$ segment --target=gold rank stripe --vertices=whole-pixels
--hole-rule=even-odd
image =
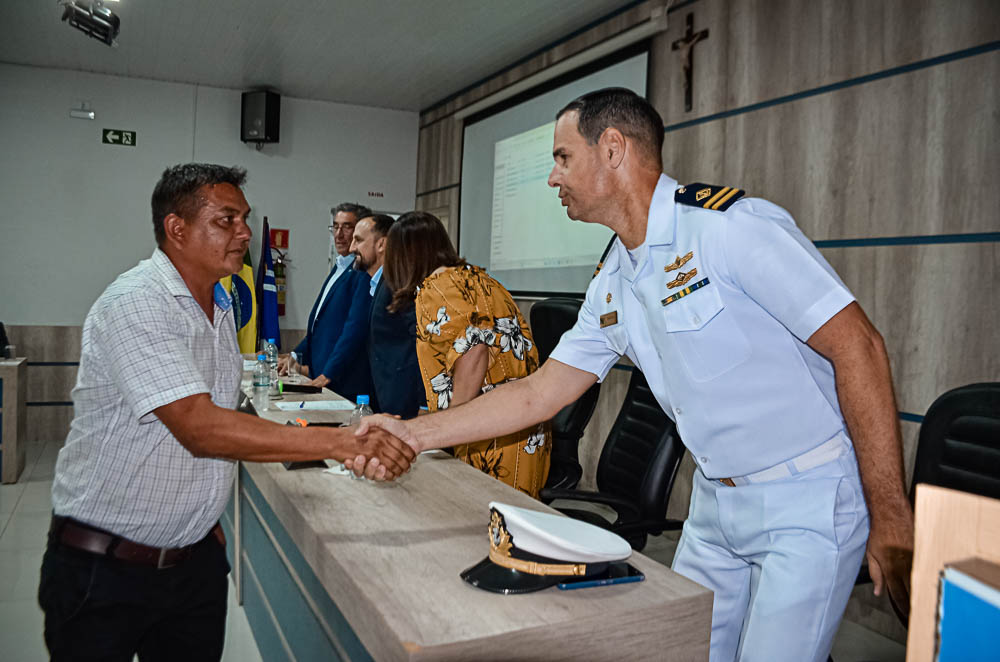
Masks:
[[[713,210],[716,210],[728,201],[732,197],[741,190],[736,188],[731,188],[729,192],[721,199],[716,202],[712,207]]]
[[[703,207],[707,209],[712,207],[712,205],[718,201],[723,195],[732,190],[731,187],[723,187],[718,191],[704,203]]]
[[[666,306],[703,287],[709,283],[709,277],[702,280],[661,300],[661,305]]]

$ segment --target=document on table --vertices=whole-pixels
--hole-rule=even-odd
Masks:
[[[316,400],[312,401],[281,401],[273,403],[282,411],[350,411],[354,409],[355,405],[347,400]]]

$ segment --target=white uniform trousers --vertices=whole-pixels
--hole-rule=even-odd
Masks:
[[[864,556],[870,523],[852,446],[845,440],[844,452],[838,458],[817,467],[776,480],[730,487],[718,481],[708,479],[696,469],[690,509],[672,566],[674,570],[714,591],[710,662],[809,662],[825,662]]]

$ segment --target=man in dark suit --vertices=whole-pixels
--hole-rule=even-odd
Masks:
[[[384,215],[374,215],[359,221],[355,231],[355,241],[351,250],[358,256],[355,262],[369,264],[373,301],[369,320],[368,353],[374,390],[375,411],[402,416],[405,420],[416,416],[420,408],[427,404],[416,353],[416,320],[414,307],[398,313],[391,313],[386,310],[394,294],[381,278],[386,236],[393,222],[391,217]],[[364,250],[369,245],[374,255],[368,256]]]
[[[309,316],[306,335],[291,354],[291,359],[302,364],[302,372],[312,378],[311,385],[326,387],[353,401],[359,394],[369,395],[371,391],[371,378],[365,347],[368,331],[368,316],[371,304],[370,277],[366,271],[352,268],[354,256],[349,250],[358,218],[372,214],[366,207],[344,203],[334,209],[334,221],[331,227],[338,256],[335,267],[327,277]],[[288,364],[287,360],[280,363],[279,368],[284,373]]]

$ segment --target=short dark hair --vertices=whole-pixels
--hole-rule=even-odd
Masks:
[[[334,216],[338,213],[346,213],[353,214],[356,220],[372,215],[372,210],[366,206],[356,203],[344,202],[331,209],[331,215]]]
[[[436,269],[443,266],[449,267],[467,264],[465,260],[458,255],[442,222],[435,216],[427,212],[411,211],[404,214],[392,224],[387,235],[383,276],[387,285],[393,292],[393,298],[388,307],[389,312],[397,312],[413,304],[418,286]]]
[[[657,168],[662,168],[662,148],[664,137],[664,125],[661,117],[654,107],[644,98],[632,91],[625,88],[604,88],[581,96],[572,101],[557,113],[556,119],[569,112],[578,112],[578,130],[590,145],[595,145],[607,128],[612,127],[617,129],[638,145]]]
[[[379,237],[386,237],[395,220],[391,216],[384,214],[369,214],[358,218],[359,222],[366,219],[372,219],[373,232]]]
[[[165,240],[164,220],[166,216],[172,213],[186,219],[193,216],[203,202],[197,193],[202,187],[225,183],[240,188],[245,184],[247,173],[244,168],[223,166],[214,164],[188,163],[173,166],[165,170],[155,188],[151,199],[152,219],[155,238],[158,246],[162,246]]]

